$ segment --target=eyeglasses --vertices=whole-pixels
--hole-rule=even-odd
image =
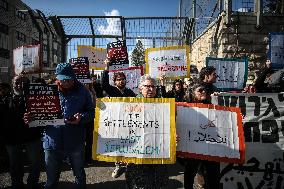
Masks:
[[[154,85],[144,85],[142,86],[148,89],[150,88],[155,89],[157,87]]]

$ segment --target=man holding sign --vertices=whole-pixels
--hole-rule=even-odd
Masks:
[[[71,164],[75,178],[75,182],[78,189],[86,189],[86,177],[84,169],[85,126],[83,125],[94,118],[94,109],[91,97],[89,92],[81,83],[77,81],[75,74],[70,64],[66,63],[59,63],[56,69],[57,80],[56,83],[58,85],[61,107],[65,121],[65,125],[52,125],[46,126],[44,138],[45,160],[46,165],[47,181],[45,187],[47,189],[52,189],[57,187],[63,158],[66,156],[70,159]]]

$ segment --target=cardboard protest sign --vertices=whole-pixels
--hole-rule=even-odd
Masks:
[[[163,75],[165,75],[165,77],[174,79],[176,78],[189,77],[190,73],[189,47],[187,46],[172,46],[172,47],[150,48],[146,49],[145,55],[146,61],[146,73],[152,76],[153,77],[157,78]]]
[[[33,119],[29,124],[30,127],[44,126],[49,125],[64,125],[64,120],[62,115],[59,97],[58,89],[56,85],[31,84],[30,84],[28,89],[25,91],[26,101],[26,106],[27,112],[31,113],[33,117]]]
[[[206,60],[206,66],[212,66],[216,68],[216,73],[218,76],[215,83],[214,84],[220,91],[241,90],[244,88],[247,80],[248,70],[248,64],[246,59],[240,60],[242,59],[235,59],[215,58],[207,57]]]
[[[138,94],[139,90],[138,91],[139,81],[141,76],[144,75],[143,72],[143,67],[128,67],[130,68],[115,70],[109,71],[109,83],[114,86],[113,77],[115,72],[123,72],[125,74],[126,78],[126,87],[131,89],[134,93]]]
[[[110,62],[109,67],[110,70],[113,70],[127,68],[129,67],[128,53],[127,52],[126,41],[115,41],[117,42],[108,43],[107,46],[107,56]]]
[[[171,164],[175,162],[176,143],[175,142],[175,106],[174,99],[160,98],[130,98],[122,97],[120,98],[102,98],[97,101],[93,147],[93,158],[100,161],[115,162],[120,161],[138,164]]]
[[[91,79],[90,78],[90,74],[88,58],[86,57],[80,57],[76,58],[71,58],[70,60],[70,64],[71,64],[74,71],[76,75],[77,80],[81,82],[82,83],[92,83]]]
[[[229,189],[250,188],[283,188],[284,184],[284,135],[284,94],[270,93],[250,93],[241,94],[223,93],[218,96],[212,96],[212,102],[216,104],[234,107],[240,107],[243,117],[244,132],[246,149],[246,163],[243,165],[221,163],[221,182],[224,189],[231,188]]]
[[[241,113],[239,108],[231,108],[219,106],[191,103],[186,103],[178,102],[177,105],[177,111],[176,122],[177,136],[179,137],[179,141],[177,144],[177,156],[194,158],[221,162],[240,163],[244,163],[245,153],[244,155],[245,149]]]
[[[78,48],[78,56],[81,57],[87,57],[89,62],[89,67],[90,69],[99,70],[104,70],[104,69],[106,65],[104,64],[104,60],[106,60],[107,56],[107,50],[102,48],[98,48],[91,46],[83,46],[79,45]]]
[[[269,56],[272,64],[272,68],[279,69],[284,68],[284,33],[270,33],[269,36]]]
[[[17,48],[13,50],[13,57],[14,71],[16,75],[23,73],[21,72],[30,73],[39,73],[41,70],[40,60],[39,56],[40,52],[40,45],[31,45],[27,46],[22,46]]]

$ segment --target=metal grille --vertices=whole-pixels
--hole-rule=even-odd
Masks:
[[[145,48],[178,45],[183,45],[188,37],[189,32],[184,30],[189,30],[188,24],[189,24],[188,18],[184,17],[138,17],[126,18],[118,16],[114,17],[110,16],[100,16],[96,17],[88,16],[58,16],[59,20],[61,23],[66,36],[69,41],[67,45],[67,60],[78,56],[77,51],[77,45],[90,45],[102,48],[106,48],[107,43],[120,39],[125,39],[129,51],[131,52],[135,47],[136,43],[140,40]]]

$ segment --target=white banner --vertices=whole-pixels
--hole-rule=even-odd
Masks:
[[[13,58],[14,70],[16,75],[21,74],[23,71],[27,73],[33,73],[40,72],[40,66],[39,57],[40,45],[32,45],[30,46],[25,46],[19,47],[13,50]]]
[[[146,73],[156,78],[163,75],[170,78],[189,77],[189,48],[186,46],[172,46],[174,47],[152,48],[146,49]]]
[[[109,83],[114,86],[113,77],[115,72],[123,72],[125,74],[126,78],[126,87],[130,89],[136,94],[138,94],[139,90],[138,88],[139,84],[140,77],[143,75],[143,67],[129,67],[129,68],[117,70],[109,71]]]
[[[187,157],[224,162],[232,162],[239,163],[244,162],[244,142],[240,110],[236,108],[229,109],[229,108],[219,106],[215,107],[211,105],[202,105],[186,103],[177,103],[177,115],[176,119],[177,135],[180,138],[177,146],[178,156]]]
[[[230,164],[222,164],[221,169],[221,183],[223,184],[223,188],[237,189],[241,188],[245,189],[258,188],[265,188],[279,189],[284,187],[284,115],[284,94],[271,93],[269,94],[234,94],[226,93],[212,98],[212,103],[227,106],[235,106],[240,107],[244,117],[243,121],[246,146],[246,164],[242,165]]]

